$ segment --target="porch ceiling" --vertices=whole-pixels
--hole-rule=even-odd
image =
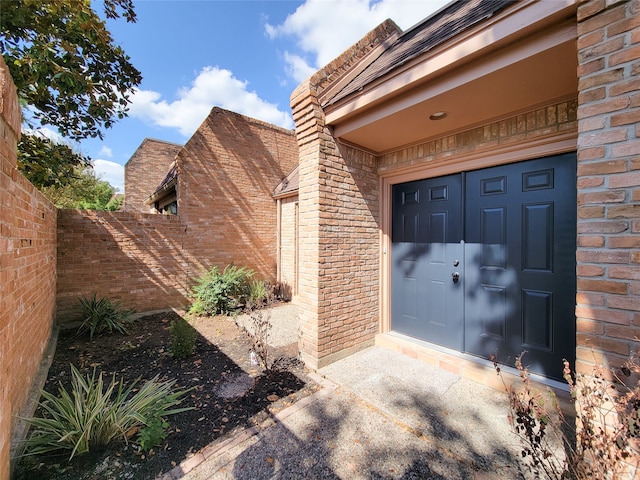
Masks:
[[[327,122],[333,127],[334,135],[343,142],[363,148],[377,154],[388,152],[529,110],[560,100],[573,97],[577,94],[577,63],[575,22],[565,21],[560,25],[532,34],[508,45],[496,44],[493,48],[485,43],[476,43],[475,48],[463,58],[459,57],[445,66],[443,59],[431,58],[390,78],[385,79],[344,101],[326,108]],[[442,111],[447,112],[446,119],[429,120],[431,114]],[[487,42],[485,37],[476,42]]]

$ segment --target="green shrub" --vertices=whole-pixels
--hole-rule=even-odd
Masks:
[[[83,316],[83,320],[77,332],[82,333],[89,331],[91,340],[95,334],[117,331],[124,334],[128,334],[125,325],[130,322],[130,317],[133,311],[122,308],[120,303],[112,301],[107,298],[100,298],[94,293],[91,298],[83,297],[79,301]]]
[[[254,280],[250,283],[250,287],[247,301],[248,305],[252,308],[259,308],[267,304],[273,295],[272,293],[272,289],[268,282],[261,280]]]
[[[164,439],[165,417],[191,409],[189,408],[171,408],[181,403],[181,397],[188,391],[177,391],[173,389],[174,381],[158,382],[157,376],[140,387],[134,382],[125,390],[121,379],[118,383],[114,377],[105,390],[101,372],[96,378],[95,368],[93,374],[84,378],[72,364],[71,369],[72,376],[71,391],[67,391],[60,383],[58,396],[43,391],[41,396],[45,399],[39,403],[45,416],[24,419],[31,427],[31,431],[25,443],[25,455],[33,455],[62,450],[70,450],[70,459],[76,455],[85,453],[96,447],[105,446],[117,440],[126,442],[137,432],[139,445],[144,448],[151,448],[153,442]],[[157,432],[161,426],[163,432]]]
[[[173,358],[180,359],[187,358],[193,354],[197,332],[188,322],[183,319],[176,321],[172,321],[170,328],[171,340],[171,344],[170,351]]]
[[[163,440],[168,436],[166,431],[169,426],[168,422],[163,418],[152,418],[139,432],[136,440],[140,447],[144,451],[148,451],[153,447],[161,444]]]
[[[216,266],[204,274],[193,288],[192,296],[195,300],[190,309],[190,313],[202,315],[230,314],[244,304],[250,291],[249,281],[255,273],[247,268],[228,265],[221,274]]]

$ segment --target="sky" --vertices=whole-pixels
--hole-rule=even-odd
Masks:
[[[143,81],[133,93],[127,117],[105,131],[103,139],[86,139],[75,147],[93,160],[95,172],[119,191],[124,192],[124,166],[146,137],[184,145],[215,106],[287,128],[294,128],[289,101],[291,93],[303,80],[328,63],[389,17],[405,31],[447,4],[450,0],[311,0],[301,1],[279,0],[260,1],[240,0],[133,0],[138,22],[129,24],[123,19],[106,22],[114,40],[131,57],[131,63],[142,73]]]

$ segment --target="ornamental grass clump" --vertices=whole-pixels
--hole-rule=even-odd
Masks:
[[[250,309],[255,309],[260,308],[272,302],[274,296],[272,287],[267,281],[261,280],[253,280],[250,284],[248,297],[246,306]]]
[[[181,403],[181,397],[189,391],[173,389],[175,381],[159,382],[157,376],[140,387],[137,380],[125,389],[122,380],[116,381],[114,376],[105,389],[102,372],[97,375],[95,370],[86,378],[71,364],[71,390],[69,391],[60,383],[58,397],[43,390],[40,405],[43,416],[23,419],[30,425],[30,433],[24,444],[24,455],[34,455],[63,450],[69,451],[69,459],[97,448],[106,446],[117,441],[126,443],[136,434],[136,443],[146,450],[165,437],[166,417],[185,411],[191,408],[173,408]]]
[[[94,293],[92,297],[82,297],[79,302],[83,317],[83,320],[77,332],[82,334],[88,331],[91,340],[95,334],[110,333],[116,331],[127,335],[126,325],[131,322],[130,318],[133,311],[122,308],[120,303],[104,297],[100,298]]]
[[[194,301],[189,312],[198,315],[214,315],[221,314],[228,315],[233,313],[244,305],[250,292],[250,281],[255,273],[250,269],[229,264],[221,273],[218,267],[214,267],[199,278],[192,290],[192,297]]]

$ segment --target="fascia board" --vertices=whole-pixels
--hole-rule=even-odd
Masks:
[[[430,79],[434,79],[459,66],[496,49],[498,44],[506,45],[523,35],[524,31],[540,30],[554,18],[575,8],[576,0],[541,0],[531,2],[498,21],[488,24],[480,31],[457,42],[426,59],[419,58],[410,66],[385,78],[362,93],[325,109],[326,122],[330,125],[335,125],[368,109],[384,102]],[[573,31],[573,36],[577,38],[577,33]]]

